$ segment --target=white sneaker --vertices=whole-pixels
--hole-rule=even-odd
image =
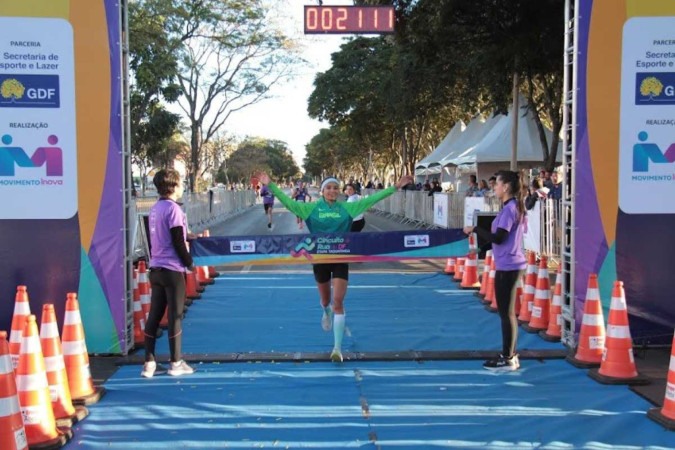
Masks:
[[[147,378],[152,378],[156,374],[163,374],[167,372],[165,368],[161,365],[157,365],[155,361],[149,361],[145,363],[143,369],[140,376]]]
[[[331,361],[337,363],[342,363],[343,361],[343,356],[340,350],[338,349],[333,349],[330,356]]]
[[[332,328],[332,319],[333,313],[332,308],[329,308],[328,313],[324,309],[323,315],[321,321],[321,325],[324,331],[330,331]]]
[[[168,371],[168,374],[172,376],[177,376],[189,374],[194,374],[194,369],[187,364],[184,360],[181,360],[177,362],[172,362]]]
[[[484,368],[495,372],[504,372],[515,371],[519,369],[520,367],[519,357],[517,353],[510,358],[506,358],[501,354],[495,359],[486,361],[483,365]]]

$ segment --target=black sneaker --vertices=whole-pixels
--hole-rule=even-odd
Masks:
[[[270,228],[272,228],[272,224],[270,223],[268,223],[268,228],[272,229]]]
[[[514,355],[510,358],[506,358],[500,354],[498,358],[486,361],[483,365],[485,369],[497,372],[503,372],[516,371],[520,367],[519,358],[517,354]]]

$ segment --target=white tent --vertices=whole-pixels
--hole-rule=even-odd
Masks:
[[[513,114],[510,109],[508,116],[502,116],[498,123],[475,145],[453,159],[453,163],[457,165],[471,163],[503,162],[510,162],[511,158]],[[533,117],[533,112],[526,105],[520,107],[518,116],[517,163],[533,162],[539,164],[543,164],[543,153],[537,127]],[[552,134],[550,130],[545,130],[547,141],[551,142]],[[522,99],[521,104],[526,102]],[[560,157],[560,151],[557,156]]]
[[[416,171],[416,175],[425,175],[435,173],[440,173],[440,165],[438,165],[439,161],[445,157],[451,149],[451,145],[462,135],[466,126],[463,121],[460,120],[454,125],[442,141],[431,153],[421,160],[415,165]],[[430,169],[429,165],[434,165],[438,167],[434,169]]]
[[[480,142],[504,116],[503,115],[493,116],[486,120],[481,115],[474,117],[469,123],[461,135],[451,146],[450,152],[438,163],[442,166],[450,164],[456,165],[453,161],[465,152]]]
[[[511,157],[512,120],[513,116],[511,110],[507,116],[501,116],[498,121],[486,135],[476,144],[445,163],[457,165],[475,164],[478,180],[488,178],[498,170],[509,168]],[[518,119],[517,161],[519,169],[541,167],[543,163],[543,153],[537,127],[534,120],[532,111],[527,107],[525,99],[521,97],[519,110]],[[562,143],[559,143],[556,161],[560,161]],[[552,134],[550,130],[546,130],[547,142],[551,142]]]

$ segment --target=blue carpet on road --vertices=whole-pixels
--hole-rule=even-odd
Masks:
[[[645,417],[650,404],[624,386],[602,386],[564,360],[523,360],[521,371],[497,375],[482,369],[480,360],[367,362],[354,360],[339,365],[326,362],[201,363],[194,375],[177,378],[164,375],[142,380],[139,365],[123,365],[106,383],[107,394],[96,404],[89,406],[90,415],[74,427],[74,438],[65,449],[269,448],[334,448],[411,449],[434,448],[510,449],[675,449],[675,435]],[[446,275],[418,274],[352,274],[346,303],[348,332],[344,347],[348,351],[441,350],[500,350],[499,317],[484,310],[472,291],[461,291]],[[184,353],[273,352],[328,352],[332,345],[332,334],[321,329],[317,294],[311,274],[257,274],[223,275],[191,306],[184,323]],[[520,331],[519,349],[562,349],[560,345]],[[158,354],[169,353],[165,335],[158,340]]]
[[[473,291],[462,290],[445,274],[359,274],[352,273],[345,303],[348,331],[343,344],[345,351],[450,350],[501,350],[501,335],[498,316],[487,312]],[[333,334],[322,331],[320,323],[322,313],[313,274],[288,274],[227,275],[219,277],[190,309],[183,323],[184,330],[183,347],[185,353],[275,352],[328,352],[332,348]],[[522,349],[563,349],[561,344],[547,342],[535,335],[521,332],[518,347]],[[168,354],[168,340],[164,337],[157,340],[157,354]]]

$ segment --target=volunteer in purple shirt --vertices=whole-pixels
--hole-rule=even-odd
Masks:
[[[156,335],[159,324],[166,309],[168,320],[168,334],[170,353],[170,366],[168,370],[169,375],[176,376],[194,373],[194,369],[183,360],[181,355],[182,317],[186,292],[185,271],[194,269],[193,260],[187,248],[188,229],[186,216],[177,201],[183,194],[183,183],[179,173],[174,169],[163,170],[155,174],[153,182],[160,197],[150,211],[149,218],[150,264],[151,304],[145,328],[145,363],[141,376],[148,378],[165,371],[155,362],[155,353]]]
[[[503,207],[492,223],[490,231],[477,227],[465,227],[464,231],[467,235],[474,232],[483,239],[492,244],[493,255],[496,270],[495,277],[495,295],[501,322],[503,350],[501,354],[495,359],[489,360],[484,363],[484,368],[495,371],[513,371],[518,369],[520,365],[518,356],[515,352],[518,326],[515,311],[515,306],[517,282],[526,266],[526,261],[523,251],[523,237],[525,216],[523,184],[519,173],[510,171],[499,171],[497,175],[496,183],[494,189],[494,195],[503,202]]]

